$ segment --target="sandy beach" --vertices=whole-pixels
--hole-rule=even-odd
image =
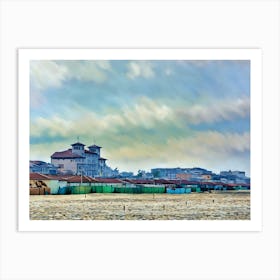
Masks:
[[[85,195],[36,195],[30,196],[30,219],[33,220],[250,220],[250,191],[236,191],[228,192],[202,193],[180,194],[181,195],[167,194],[112,194],[92,193]]]

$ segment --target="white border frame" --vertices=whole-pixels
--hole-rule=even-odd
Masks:
[[[19,147],[19,161],[18,168],[19,172],[18,181],[19,189],[18,226],[18,231],[78,231],[122,231],[232,231],[261,231],[262,225],[262,200],[261,196],[262,190],[262,105],[262,80],[261,49],[18,49],[18,71],[19,81],[18,85],[19,107],[18,123],[19,123],[18,139]],[[161,60],[251,60],[251,82],[250,86],[251,110],[251,213],[251,220],[225,221],[189,221],[191,220],[175,221],[97,221],[93,220],[71,221],[60,221],[56,220],[46,221],[29,220],[29,188],[24,188],[23,186],[29,185],[29,77],[29,64],[30,60],[61,60],[59,59],[70,60]]]

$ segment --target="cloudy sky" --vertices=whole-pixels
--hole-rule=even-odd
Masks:
[[[96,144],[102,147],[102,156],[108,158],[108,165],[121,171],[149,170],[156,167],[202,167],[218,172],[222,170],[243,170],[250,175],[250,61],[185,61],[155,61],[131,61],[123,60],[99,61],[41,60],[30,62],[30,159],[50,162],[50,155],[54,152],[68,149],[72,143],[76,142],[79,135],[79,141],[87,145]]]

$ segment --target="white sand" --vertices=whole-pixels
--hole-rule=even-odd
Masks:
[[[234,192],[200,193],[182,194],[177,195],[171,194],[107,194],[93,193],[85,195],[52,195],[30,196],[30,219],[35,220],[76,220],[74,219],[107,220],[172,220],[246,220],[250,219],[250,191],[236,191]]]

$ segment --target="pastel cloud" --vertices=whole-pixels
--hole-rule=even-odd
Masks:
[[[78,107],[71,109],[76,111],[76,115],[80,117],[65,120],[63,117],[54,116],[51,118],[38,117],[31,125],[31,136],[37,137],[46,134],[54,136],[61,136],[65,137],[75,134],[79,129],[85,133],[91,132],[94,125],[95,134],[99,135],[116,131],[121,128],[125,128],[128,130],[134,128],[156,129],[159,125],[184,127],[187,125],[214,122],[218,122],[224,120],[233,120],[238,117],[246,117],[249,113],[249,100],[245,99],[238,99],[235,101],[218,101],[209,106],[195,105],[182,109],[175,109],[167,105],[145,97],[140,97],[133,107],[124,106],[108,114],[100,116],[92,111],[84,110]]]
[[[40,108],[43,104],[47,103],[46,91],[50,89],[62,89],[67,81],[74,80],[84,82],[93,82],[99,84],[105,82],[107,78],[107,72],[111,72],[111,66],[109,61],[66,61],[68,62],[61,61],[57,61],[41,60],[35,61],[35,60],[30,62],[30,88],[32,97],[30,101],[31,108]],[[56,106],[53,103],[52,106]]]
[[[154,77],[155,73],[153,69],[153,66],[151,62],[145,61],[131,61],[133,62],[129,62],[127,66],[128,70],[126,74],[128,78],[133,79],[140,77],[149,78],[150,78]]]
[[[98,83],[106,81],[106,71],[110,71],[111,67],[109,61],[67,61],[66,63],[62,61],[39,60],[37,61],[35,60],[30,62],[30,80],[33,87],[39,90],[43,90],[52,87],[61,87],[64,81],[71,79],[74,79],[86,81],[93,81]]]
[[[248,117],[250,114],[250,99],[246,97],[244,98],[238,98],[234,100],[212,100],[207,104],[196,104],[188,108],[178,109],[177,113],[183,117],[184,117],[186,122],[191,124],[210,123],[218,122],[222,120],[232,120],[239,117],[242,118]]]
[[[106,72],[111,70],[111,66],[109,61],[104,61],[100,60],[98,61],[73,61],[65,63],[58,62],[62,67],[66,66],[68,70],[68,79],[76,79],[82,81],[92,81],[97,83],[101,83],[107,80],[107,74]]]
[[[117,112],[100,116],[94,112],[84,110],[76,108],[76,110],[80,110],[80,117],[76,119],[69,119],[67,120],[61,117],[55,116],[48,118],[38,117],[31,125],[31,136],[36,137],[46,134],[54,136],[61,136],[66,137],[71,135],[75,135],[78,130],[83,131],[83,134],[92,133],[92,125],[94,128],[94,132],[96,135],[100,135],[104,133],[109,133],[113,131],[116,131],[122,127],[131,128],[135,127],[150,128],[156,127],[159,123],[173,120],[173,114],[171,108],[165,105],[159,104],[152,100],[145,97],[143,97],[132,107],[123,107]]]
[[[68,68],[62,65],[59,65],[53,61],[45,61],[41,60],[39,61],[31,61],[30,66],[30,77],[31,85],[37,89],[42,90],[49,87],[60,87],[69,74],[68,73]]]

